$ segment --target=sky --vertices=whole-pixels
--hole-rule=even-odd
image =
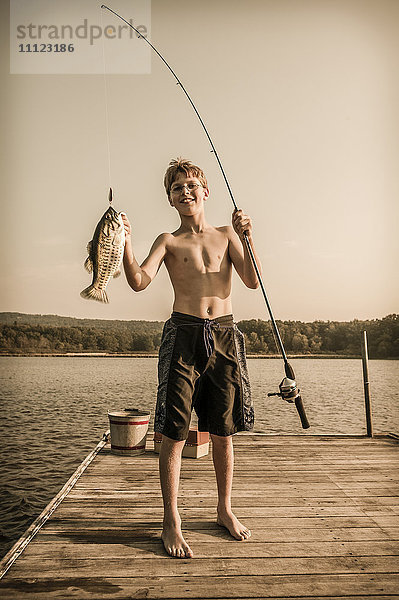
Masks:
[[[381,318],[398,310],[398,204],[399,4],[396,0],[182,0],[152,0],[150,40],[167,59],[191,95],[208,128],[229,179],[237,204],[252,217],[256,249],[262,263],[265,287],[277,320],[345,320]],[[161,231],[174,231],[179,223],[176,211],[169,206],[163,187],[163,176],[170,160],[181,155],[204,168],[211,192],[206,208],[208,221],[216,226],[230,223],[233,207],[209,144],[189,103],[159,58],[153,53],[149,74],[107,74],[105,91],[103,74],[10,75],[9,50],[9,2],[1,0],[1,168],[2,196],[0,286],[0,311],[65,315],[84,318],[164,320],[170,315],[173,297],[165,266],[145,291],[134,294],[122,276],[108,284],[109,306],[85,300],[78,295],[91,281],[83,267],[87,243],[106,207],[109,183],[115,190],[114,208],[125,211],[132,223],[134,251],[141,263],[155,238]],[[233,285],[233,303],[235,319],[269,318],[260,290],[248,290],[235,275]],[[108,114],[110,177],[108,165],[106,106]],[[121,0],[108,0],[111,7],[122,10]]]

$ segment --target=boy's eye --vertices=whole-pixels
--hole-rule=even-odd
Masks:
[[[176,194],[180,194],[185,187],[189,192],[193,191],[199,187],[200,187],[200,184],[196,183],[188,183],[190,184],[179,185],[173,186],[171,189],[171,193]]]

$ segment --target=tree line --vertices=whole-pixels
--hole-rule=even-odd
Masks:
[[[308,323],[297,321],[276,321],[286,352],[292,354],[321,354],[361,356],[362,331],[367,330],[369,357],[374,358],[399,358],[399,315],[391,314],[382,319],[366,320],[368,321],[355,320],[348,322],[324,321],[316,321]],[[248,320],[240,322],[239,327],[245,333],[247,350],[249,353],[276,354],[276,345],[270,321],[256,320]]]
[[[71,317],[71,325],[40,324],[40,318],[23,320],[21,315],[12,322],[7,312],[8,317],[0,320],[0,353],[34,353],[100,352],[115,353],[157,352],[160,344],[163,324],[159,322],[135,321],[104,321],[85,319],[78,324]],[[362,330],[368,331],[369,358],[399,358],[399,315],[392,314],[383,318],[365,321],[355,320],[348,322],[326,321],[303,322],[299,321],[277,321],[278,326],[287,354],[310,355],[360,356]],[[245,337],[247,352],[251,354],[273,355],[278,353],[270,321],[253,319],[240,321],[238,325]]]

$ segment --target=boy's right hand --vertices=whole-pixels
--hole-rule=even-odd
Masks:
[[[125,233],[126,238],[130,238],[131,234],[131,225],[125,213],[120,213],[124,225]]]

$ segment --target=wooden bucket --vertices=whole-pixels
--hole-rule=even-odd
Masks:
[[[150,416],[148,412],[137,410],[139,409],[126,409],[119,411],[108,411],[108,416],[110,425],[111,445],[111,452],[115,454],[124,455],[137,455],[145,452],[146,438]]]

